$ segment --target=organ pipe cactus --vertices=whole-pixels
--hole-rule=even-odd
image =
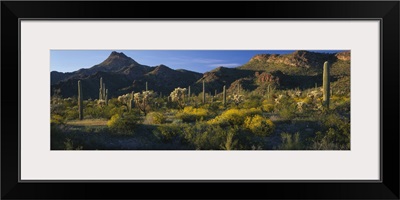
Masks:
[[[80,80],[78,82],[78,102],[79,116],[79,120],[82,120],[83,118],[83,97],[82,84]]]
[[[329,109],[330,93],[330,78],[329,65],[328,61],[325,61],[323,68],[323,105],[328,109]]]

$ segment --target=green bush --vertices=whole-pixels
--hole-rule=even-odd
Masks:
[[[64,143],[64,150],[82,150],[83,148],[83,146],[79,145],[78,146],[74,146],[74,142],[69,138],[68,137]]]
[[[296,133],[293,135],[289,133],[281,133],[282,143],[280,147],[281,150],[299,150],[303,149],[303,146],[300,140],[300,134],[298,133]]]
[[[246,109],[255,108],[260,108],[262,106],[261,97],[261,96],[256,95],[252,95],[244,102],[242,107]]]
[[[161,124],[165,123],[166,119],[164,115],[162,113],[158,112],[149,112],[151,113],[147,114],[146,119],[147,123],[152,124]]]
[[[297,104],[296,101],[288,96],[284,95],[280,95],[282,96],[278,97],[276,102],[275,103],[275,111],[277,111],[279,113],[280,117],[286,120],[291,120],[296,117],[297,108]]]
[[[50,121],[51,125],[55,125],[64,124],[65,120],[61,115],[55,114],[51,114],[51,119]]]
[[[193,146],[193,148],[197,149],[198,150],[217,150],[224,146],[226,141],[226,129],[222,129],[220,126],[216,125],[210,125],[206,123],[202,122],[197,122],[195,125],[191,126],[187,126],[184,128],[184,132],[185,138],[189,144]]]
[[[130,114],[118,115],[120,114],[116,114],[111,117],[111,118],[107,123],[107,125],[112,133],[124,135],[129,135],[133,134],[139,119],[136,115]]]
[[[162,141],[165,142],[170,142],[175,137],[182,137],[183,135],[183,127],[175,124],[164,124],[166,125],[161,125],[157,127],[158,132],[162,135]]]

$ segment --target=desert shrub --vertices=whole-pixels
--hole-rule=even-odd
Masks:
[[[303,149],[303,146],[300,140],[300,134],[298,133],[296,133],[293,135],[289,133],[282,133],[281,135],[282,143],[280,147],[281,150],[299,150]]]
[[[121,107],[114,107],[107,109],[106,110],[105,116],[108,117],[106,116],[110,117],[111,115],[111,117],[117,114],[120,115],[122,115],[126,109],[124,106],[119,106]]]
[[[236,137],[238,130],[237,128],[231,128],[227,131],[221,133],[224,134],[225,138],[224,140],[223,138],[222,144],[220,146],[221,149],[226,150],[233,150],[237,148],[238,143],[238,139],[236,139]]]
[[[266,112],[272,112],[274,109],[274,105],[269,102],[271,101],[267,100],[265,100],[262,102],[262,106],[261,109]]]
[[[277,111],[279,113],[280,117],[286,120],[290,120],[296,117],[297,108],[297,104],[295,100],[285,95],[281,95],[276,99],[275,100],[275,111]]]
[[[235,125],[241,125],[243,122],[245,117],[243,112],[239,109],[233,108],[234,109],[230,109],[224,112],[220,115],[213,119],[208,121],[210,125],[211,124],[218,124],[222,126]]]
[[[201,121],[205,119],[209,115],[208,110],[207,110],[203,108],[196,108],[189,106],[191,107],[185,107],[183,110],[183,111],[177,113],[176,116],[177,118],[182,120],[184,122],[190,122]]]
[[[68,137],[64,143],[64,150],[82,150],[83,148],[83,146],[79,145],[74,145],[74,142],[69,138]]]
[[[244,120],[244,125],[247,129],[251,130],[254,134],[261,136],[267,136],[273,133],[274,129],[274,125],[272,121],[260,115],[253,115],[255,116],[250,116],[246,117],[245,122]]]
[[[280,117],[286,120],[290,120],[296,117],[296,107],[292,106],[288,106],[290,107],[282,108],[279,112]]]
[[[331,128],[324,132],[317,132],[310,149],[317,150],[349,150],[350,148],[350,141],[344,141],[341,142],[337,140],[337,136],[341,134],[336,130],[332,128]]]
[[[254,95],[253,95],[248,98],[250,99],[248,99],[244,102],[242,107],[245,108],[249,109],[250,108],[258,108],[262,106],[262,102],[260,100],[261,97]]]
[[[183,130],[183,127],[175,124],[166,124],[157,127],[157,131],[161,134],[162,140],[164,142],[169,142],[173,140],[175,138],[182,137]]]
[[[228,110],[227,110],[220,115],[211,120],[208,121],[209,124],[217,124],[224,127],[227,126],[232,126],[239,125],[237,126],[243,125],[244,121],[247,116],[261,115],[262,113],[260,109],[250,108],[252,109],[239,109],[233,108]]]
[[[210,116],[214,116],[218,114],[219,110],[224,109],[224,107],[222,103],[223,102],[211,102],[211,103],[200,105],[198,106],[205,109],[206,109],[208,113],[208,117]]]
[[[51,104],[50,106],[50,110],[52,114],[64,115],[65,110],[66,108],[64,104],[63,104],[61,100],[59,102],[58,100],[56,104]]]
[[[184,134],[185,138],[190,145],[194,148],[198,150],[200,149],[207,150],[215,150],[219,149],[223,146],[225,145],[226,139],[226,129],[224,129],[217,125],[210,125],[206,123],[200,122],[199,122],[192,126],[186,126],[184,129]]]
[[[164,115],[162,113],[158,112],[150,112],[146,117],[146,119],[147,123],[152,124],[161,124],[165,123],[166,119]]]
[[[111,118],[107,123],[107,125],[112,133],[124,135],[128,135],[132,134],[139,120],[139,119],[136,115],[130,114],[118,115],[120,114],[116,114],[111,117]]]
[[[79,113],[78,108],[76,105],[75,107],[69,108],[65,111],[65,119],[68,120],[72,120],[80,118],[79,117]]]
[[[51,125],[55,125],[64,124],[65,120],[61,115],[55,114],[51,114],[51,118],[50,121]]]

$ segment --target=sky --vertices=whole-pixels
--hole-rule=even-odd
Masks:
[[[219,66],[230,67],[236,67],[245,64],[256,54],[286,54],[294,52],[296,50],[51,50],[50,55],[50,67],[51,71],[68,72],[72,72],[84,68],[89,68],[104,61],[111,53],[113,51],[121,52],[130,57],[142,65],[155,66],[163,64],[173,69],[184,69],[202,73],[209,71]],[[337,53],[345,50],[307,50],[309,51],[325,53]]]

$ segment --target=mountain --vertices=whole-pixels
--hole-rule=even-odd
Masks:
[[[329,61],[330,63],[334,63],[338,61],[350,61],[350,52],[342,52],[337,54],[321,53],[300,50],[290,54],[285,54],[281,55],[277,54],[262,54],[256,55],[250,59],[248,63],[240,67],[241,69],[265,71],[269,72],[279,70],[286,74],[291,75],[317,75],[322,73],[323,65],[324,61]],[[347,60],[343,58],[347,56]]]
[[[51,72],[51,85],[73,78],[77,78],[81,79],[95,74],[97,72],[118,72],[122,70],[126,70],[130,69],[134,71],[139,71],[146,72],[151,69],[149,66],[141,65],[131,58],[122,53],[120,53],[113,51],[108,58],[99,64],[95,65],[90,68],[84,69],[80,69],[74,72],[69,72],[65,73],[54,71]]]
[[[109,97],[113,97],[132,92],[145,90],[146,81],[148,84],[148,88],[168,95],[175,87],[183,87],[195,83],[203,74],[185,70],[174,70],[164,65],[160,65],[155,67],[151,67],[137,63],[136,61],[122,53],[112,52],[103,62],[86,69],[81,69],[73,72],[67,73],[52,71],[51,74],[51,92],[59,88],[61,97],[69,97],[77,95],[77,84],[78,80],[82,80],[84,97],[86,99],[97,99],[99,95],[100,79],[101,77],[109,92]]]
[[[305,88],[309,88],[322,85],[322,75],[323,63],[328,60],[331,64],[331,79],[334,83],[336,81],[342,84],[350,84],[350,51],[346,51],[335,54],[308,52],[310,51],[296,51],[292,53],[283,55],[273,54],[261,54],[253,56],[248,62],[243,65],[236,68],[229,68],[221,66],[214,69],[203,74],[183,69],[174,70],[165,65],[160,65],[152,67],[140,64],[131,58],[122,53],[113,52],[102,62],[89,68],[66,73],[51,71],[51,91],[60,90],[61,96],[66,97],[77,96],[77,84],[78,80],[82,80],[84,97],[86,99],[98,99],[100,78],[102,78],[109,92],[109,98],[114,97],[134,91],[144,91],[147,83],[149,90],[153,90],[158,93],[161,92],[164,96],[169,94],[174,88],[191,86],[192,94],[199,94],[202,90],[203,80],[206,85],[206,92],[214,94],[216,90],[219,94],[225,84],[228,92],[236,91],[240,88],[246,90],[264,90],[266,86],[272,84],[282,89]]]
[[[220,91],[224,84],[229,91],[234,91],[239,87],[246,90],[254,90],[258,88],[265,88],[265,85],[274,84],[282,89],[305,88],[315,87],[316,84],[321,87],[322,81],[323,63],[328,60],[331,64],[331,80],[336,81],[344,77],[350,77],[350,51],[346,51],[335,54],[321,53],[300,50],[289,54],[277,55],[279,54],[259,54],[254,56],[245,64],[236,68],[231,68],[219,67],[209,72],[204,73],[202,78],[196,82],[198,86],[204,81],[207,85],[208,92]],[[200,86],[196,87],[201,90]]]

